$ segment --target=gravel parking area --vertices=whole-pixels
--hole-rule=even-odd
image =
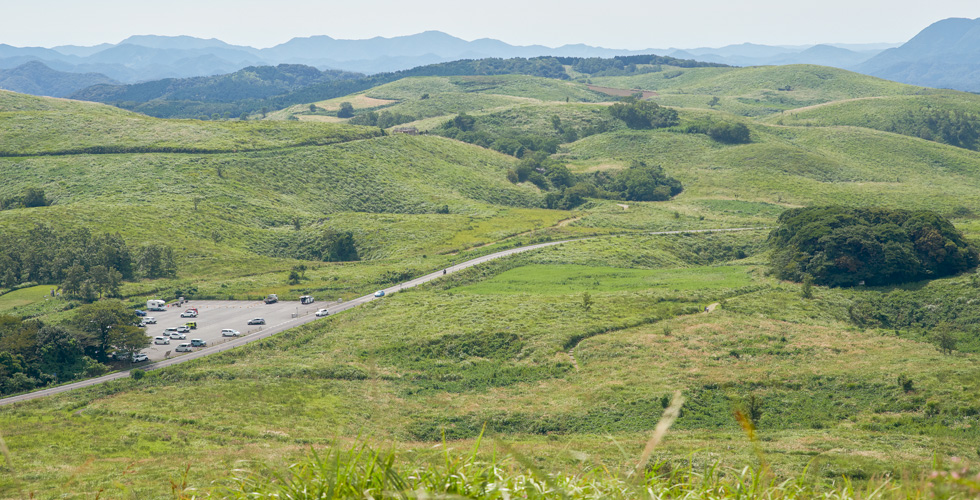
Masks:
[[[183,352],[176,352],[176,348],[182,343],[190,343],[192,339],[201,339],[207,342],[207,347],[194,347],[194,351],[206,349],[235,338],[221,336],[221,329],[233,329],[238,331],[244,336],[252,335],[268,328],[274,327],[296,317],[312,315],[319,309],[339,305],[335,302],[331,304],[317,302],[303,305],[296,301],[283,301],[267,305],[260,301],[237,301],[193,300],[187,302],[181,307],[170,306],[166,312],[148,311],[147,315],[156,319],[158,323],[147,325],[146,332],[149,337],[161,336],[166,328],[181,326],[188,322],[197,322],[197,328],[186,334],[186,340],[171,339],[169,345],[160,345],[154,344],[142,350],[152,362],[187,354]],[[198,318],[181,318],[180,314],[190,308],[197,308],[199,313]],[[247,322],[254,318],[262,318],[266,320],[266,325],[248,325]]]

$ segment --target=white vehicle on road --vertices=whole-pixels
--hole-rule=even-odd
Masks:
[[[148,356],[146,354],[142,353],[135,353],[132,357],[132,362],[135,363],[146,361],[148,360]]]
[[[156,336],[154,339],[154,344],[161,345],[169,345],[170,343],[170,339],[169,337],[161,336]]]
[[[237,337],[241,335],[239,331],[232,329],[222,329],[220,334],[224,337]]]
[[[148,316],[143,318],[143,323],[148,324],[156,324],[157,320],[153,317],[152,316]]]
[[[174,332],[170,334],[170,339],[177,340],[182,340],[186,339],[186,334],[181,332]]]
[[[190,352],[192,351],[191,344],[189,343],[180,343],[176,349],[176,352]]]
[[[381,297],[385,296],[385,292],[383,290],[379,290],[375,292],[374,297]]]
[[[147,300],[147,311],[166,311],[166,301],[162,300]]]
[[[329,315],[329,311],[326,309],[319,309],[315,314],[316,317],[324,317]]]

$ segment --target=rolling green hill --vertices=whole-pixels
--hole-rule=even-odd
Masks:
[[[589,79],[593,84],[615,88],[648,90],[659,92],[654,100],[661,104],[685,107],[708,108],[712,97],[718,97],[717,109],[747,116],[763,116],[790,109],[844,99],[878,96],[930,94],[941,91],[897,83],[833,68],[809,65],[788,65],[739,68],[665,68],[663,72],[621,77],[601,77]]]
[[[920,107],[976,109],[970,96],[901,85],[827,68],[664,68],[630,77],[593,77],[592,85],[656,90],[655,101],[678,106],[679,124],[656,130],[631,130],[605,110],[611,97],[589,90],[585,82],[517,76],[407,78],[351,95],[279,110],[262,122],[226,123],[156,120],[101,106],[0,94],[18,107],[0,114],[4,124],[20,124],[24,131],[0,137],[0,149],[16,156],[0,159],[0,200],[42,187],[53,205],[0,211],[0,231],[26,231],[35,223],[118,231],[129,241],[170,243],[181,258],[178,279],[128,283],[123,295],[136,298],[192,283],[203,298],[256,297],[274,291],[291,300],[308,288],[350,299],[397,276],[416,276],[472,255],[527,242],[587,235],[600,236],[499,260],[225,353],[106,385],[0,409],[0,429],[20,470],[0,477],[0,493],[66,491],[89,496],[104,488],[146,496],[166,495],[185,469],[188,486],[204,489],[227,483],[242,459],[265,481],[307,453],[365,441],[385,443],[414,465],[439,461],[431,447],[445,438],[447,455],[474,448],[480,435],[496,444],[474,456],[512,455],[527,468],[565,474],[630,471],[675,390],[687,400],[677,421],[653,456],[659,470],[758,469],[776,482],[795,477],[821,491],[835,491],[842,475],[860,485],[886,475],[910,486],[941,457],[975,457],[980,424],[980,361],[971,305],[979,298],[973,273],[897,287],[814,288],[810,299],[799,285],[769,276],[766,230],[730,234],[651,236],[651,231],[773,225],[785,207],[826,204],[935,210],[950,217],[971,239],[980,234],[980,152],[889,131],[881,124]],[[506,175],[521,159],[426,133],[465,111],[487,135],[532,134],[561,139],[552,158],[584,178],[615,173],[637,160],[660,166],[685,187],[675,198],[658,203],[591,198],[572,212],[540,209],[546,193]],[[352,233],[363,262],[325,263],[296,260],[289,251],[328,229]],[[416,116],[419,137],[332,122],[341,102],[353,102],[356,118],[372,111]],[[0,310],[56,321],[68,306],[40,303],[29,288],[0,303]],[[704,132],[704,125],[741,123],[751,132],[748,143],[726,144]],[[74,154],[71,140],[78,134],[86,148],[129,147],[124,154]],[[287,286],[286,273],[296,264],[308,265],[308,282]],[[936,348],[939,325],[959,343],[948,356]],[[754,419],[755,433],[748,438],[735,413]],[[592,131],[573,138],[559,128]]]

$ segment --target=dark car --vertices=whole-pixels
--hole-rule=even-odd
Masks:
[[[261,318],[254,318],[250,320],[249,320],[247,324],[250,325],[265,325],[266,323],[265,319]]]
[[[147,312],[142,310],[135,310],[135,312],[136,316],[141,317],[145,317],[147,314]]]

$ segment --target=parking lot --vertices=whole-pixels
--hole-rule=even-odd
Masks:
[[[234,329],[246,336],[274,327],[295,317],[312,316],[319,308],[331,309],[331,305],[339,305],[335,302],[331,304],[317,302],[312,304],[302,305],[297,301],[282,301],[268,305],[261,301],[233,301],[198,300],[186,302],[182,307],[169,306],[165,312],[157,311],[148,311],[147,316],[155,318],[158,323],[146,325],[146,334],[151,337],[162,336],[165,329],[169,327],[177,327],[189,322],[197,322],[197,328],[186,334],[187,340],[171,339],[169,345],[152,344],[141,352],[148,355],[150,362],[187,354],[183,352],[176,352],[176,347],[183,343],[190,343],[192,339],[201,339],[207,342],[207,347],[194,347],[194,351],[210,348],[235,337],[221,337],[221,329]],[[181,318],[180,314],[190,308],[197,308],[199,313],[198,318]],[[258,326],[246,324],[253,318],[264,318],[267,324]]]

